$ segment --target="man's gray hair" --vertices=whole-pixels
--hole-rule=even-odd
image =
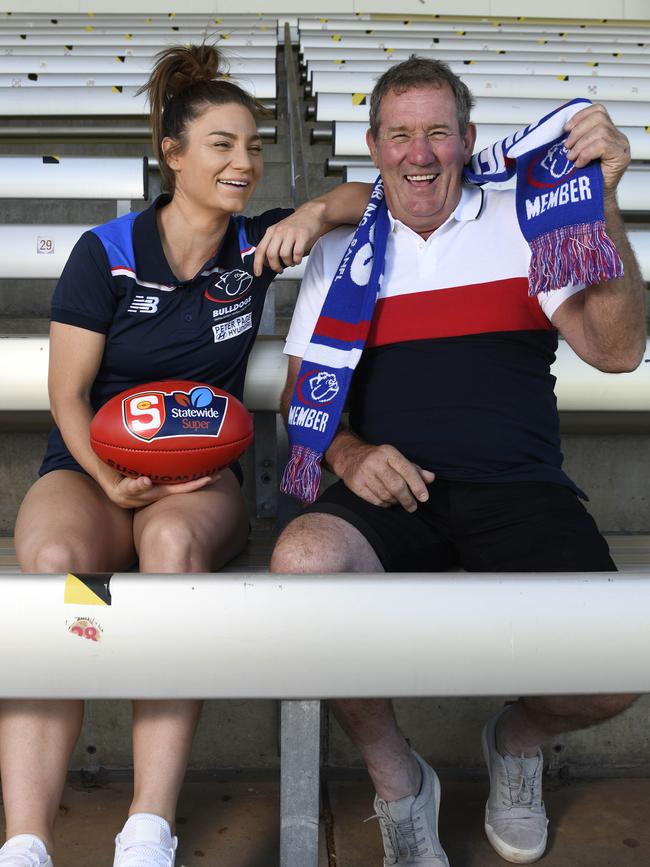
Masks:
[[[460,134],[464,135],[470,120],[470,113],[474,103],[473,96],[463,81],[442,61],[412,55],[408,60],[391,66],[377,81],[371,95],[369,118],[370,128],[373,138],[377,139],[380,125],[380,110],[381,100],[390,91],[400,94],[409,89],[432,86],[440,87],[447,83],[451,89],[455,100]]]

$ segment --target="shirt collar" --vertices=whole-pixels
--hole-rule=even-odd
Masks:
[[[484,193],[482,188],[476,185],[463,183],[462,188],[460,201],[452,215],[457,221],[463,222],[476,220],[479,216],[483,207]]]
[[[169,203],[172,197],[167,193],[162,193],[154,201],[151,206],[139,214],[135,220],[133,230],[134,249],[136,258],[136,268],[138,277],[142,280],[169,285],[178,285],[180,281],[174,275],[166,259],[158,226],[157,217],[158,210]],[[236,229],[232,217],[219,251],[205,263],[204,269],[209,269],[223,264],[222,259],[228,259],[227,252],[232,245],[228,243],[234,231],[236,239]]]
[[[174,285],[179,282],[171,270],[164,253],[157,223],[157,211],[171,200],[171,196],[167,194],[160,194],[155,200],[152,205],[138,215],[134,222],[133,231],[133,238],[136,261],[136,268],[139,279],[167,285]]]
[[[464,183],[462,186],[460,201],[450,216],[445,222],[443,226],[448,224],[452,220],[459,222],[471,221],[478,218],[482,210],[484,194],[481,187]],[[403,226],[411,231],[414,231],[401,221],[393,217],[389,209],[388,214],[390,225],[390,231],[393,232],[399,227]]]

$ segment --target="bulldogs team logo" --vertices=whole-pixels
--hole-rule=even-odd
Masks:
[[[568,152],[563,142],[556,142],[544,153],[539,156],[533,157],[528,167],[527,176],[528,183],[532,186],[538,188],[553,188],[568,179],[575,171],[575,165],[568,157]]]
[[[548,171],[552,177],[558,180],[562,178],[573,169],[573,164],[568,157],[568,151],[563,143],[559,142],[551,147],[542,161],[540,165]]]
[[[336,375],[332,372],[320,370],[312,370],[303,375],[300,379],[297,386],[298,397],[303,404],[315,406],[321,406],[329,404],[335,399],[339,392],[340,388]]]
[[[230,303],[234,300],[243,297],[249,290],[253,280],[253,275],[241,269],[236,269],[222,273],[211,288],[205,290],[204,296],[214,302],[223,304]]]
[[[123,424],[127,431],[135,438],[142,441],[173,437],[202,436],[218,437],[227,411],[228,399],[221,395],[216,395],[207,387],[197,387],[188,392],[175,392],[170,394],[162,392],[144,392],[125,398],[122,403]]]

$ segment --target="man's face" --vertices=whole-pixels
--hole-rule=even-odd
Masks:
[[[428,86],[412,88],[401,93],[390,91],[382,98],[380,106],[380,125],[377,139],[368,131],[367,142],[373,159],[383,178],[388,206],[393,216],[426,238],[436,229],[443,224],[455,209],[460,199],[463,168],[471,156],[476,134],[474,126],[469,124],[464,136],[460,135],[454,97],[451,89],[446,83],[440,86]]]

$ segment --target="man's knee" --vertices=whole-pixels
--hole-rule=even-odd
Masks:
[[[323,513],[310,513],[298,517],[288,525],[278,539],[272,556],[271,572],[290,574],[323,574],[353,571],[376,571],[382,568],[370,545],[358,531],[344,520],[335,516]]]
[[[330,515],[311,514],[299,516],[284,529],[277,542],[271,558],[271,572],[306,574],[333,571],[339,571],[337,552],[332,552],[333,544],[333,535]]]
[[[535,697],[522,698],[522,702],[527,712],[534,716],[542,715],[550,719],[556,719],[560,730],[566,730],[564,724],[568,724],[569,728],[582,728],[602,722],[614,717],[631,707],[639,697],[637,694],[604,694],[602,695]]]

